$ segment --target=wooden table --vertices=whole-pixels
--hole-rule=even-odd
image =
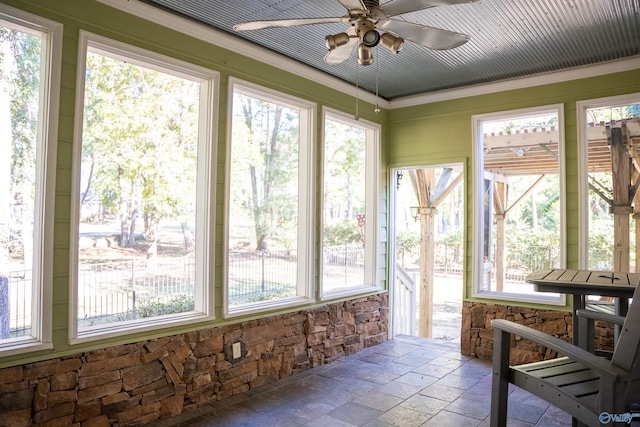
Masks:
[[[569,294],[573,295],[573,342],[577,343],[578,333],[578,327],[575,318],[576,310],[585,308],[586,296],[591,295],[609,296],[615,298],[616,313],[626,314],[628,307],[628,299],[632,297],[636,286],[640,280],[640,274],[619,272],[582,270],[552,269],[544,269],[529,274],[526,278],[526,282],[534,284],[534,291]]]

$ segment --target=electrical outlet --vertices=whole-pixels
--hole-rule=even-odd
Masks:
[[[239,342],[237,342],[232,344],[232,356],[234,360],[240,358],[241,356],[241,343]]]

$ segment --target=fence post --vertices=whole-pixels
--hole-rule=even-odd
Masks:
[[[348,275],[348,246],[346,245],[344,245],[344,271],[345,285],[348,281],[347,277]]]
[[[135,259],[131,259],[132,266],[131,270],[132,284],[132,302],[133,308],[132,312],[134,320],[135,319],[137,319],[136,304],[136,293],[135,284],[136,280],[135,271]]]
[[[444,265],[444,277],[447,277],[448,267],[448,243],[445,243]]]
[[[265,292],[265,250],[263,249],[259,252],[261,252],[261,289],[263,295]]]
[[[10,333],[9,294],[9,279],[6,275],[1,275],[0,278],[0,339],[5,339],[10,337]]]

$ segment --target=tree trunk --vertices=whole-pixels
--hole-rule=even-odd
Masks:
[[[120,247],[129,247],[129,229],[128,216],[129,212],[128,209],[128,205],[126,196],[127,192],[126,187],[126,181],[124,177],[124,169],[120,166],[118,166],[118,178],[120,193],[120,222],[121,226],[120,239]]]
[[[252,193],[251,201],[252,205],[252,210],[254,222],[254,227],[256,238],[256,250],[261,250],[265,249],[266,243],[266,237],[263,223],[264,221],[264,210],[260,202],[260,197],[258,189],[258,182],[256,169],[254,165],[250,166],[250,170]]]
[[[157,244],[157,234],[158,226],[160,218],[155,207],[148,210],[148,229],[146,238],[147,242],[147,271],[155,271],[157,264],[157,255],[158,251]]]
[[[135,209],[131,212],[130,218],[131,217],[130,225],[129,230],[129,241],[127,247],[132,248],[135,246],[135,236],[136,218],[138,211],[139,210]]]
[[[186,220],[181,222],[181,226],[185,242],[185,248],[188,254],[195,252],[195,246],[194,237],[190,230],[186,221]]]

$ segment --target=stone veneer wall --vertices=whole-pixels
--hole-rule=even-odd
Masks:
[[[494,331],[490,324],[492,319],[504,319],[528,326],[571,343],[573,333],[572,314],[567,312],[491,304],[463,301],[461,336],[461,354],[468,356],[477,357],[483,359],[492,359]],[[512,336],[510,356],[511,364],[520,364],[549,359],[557,357],[556,352],[516,336]],[[613,325],[606,322],[596,321],[595,326],[595,347],[604,350],[614,350]]]
[[[302,311],[125,345],[18,366],[0,369],[0,426],[20,427],[25,425],[90,427],[97,426],[137,426],[179,414],[207,403],[225,398],[337,359],[385,341],[387,337],[388,294],[380,294]],[[231,356],[233,343],[241,343],[242,357],[233,361]]]

